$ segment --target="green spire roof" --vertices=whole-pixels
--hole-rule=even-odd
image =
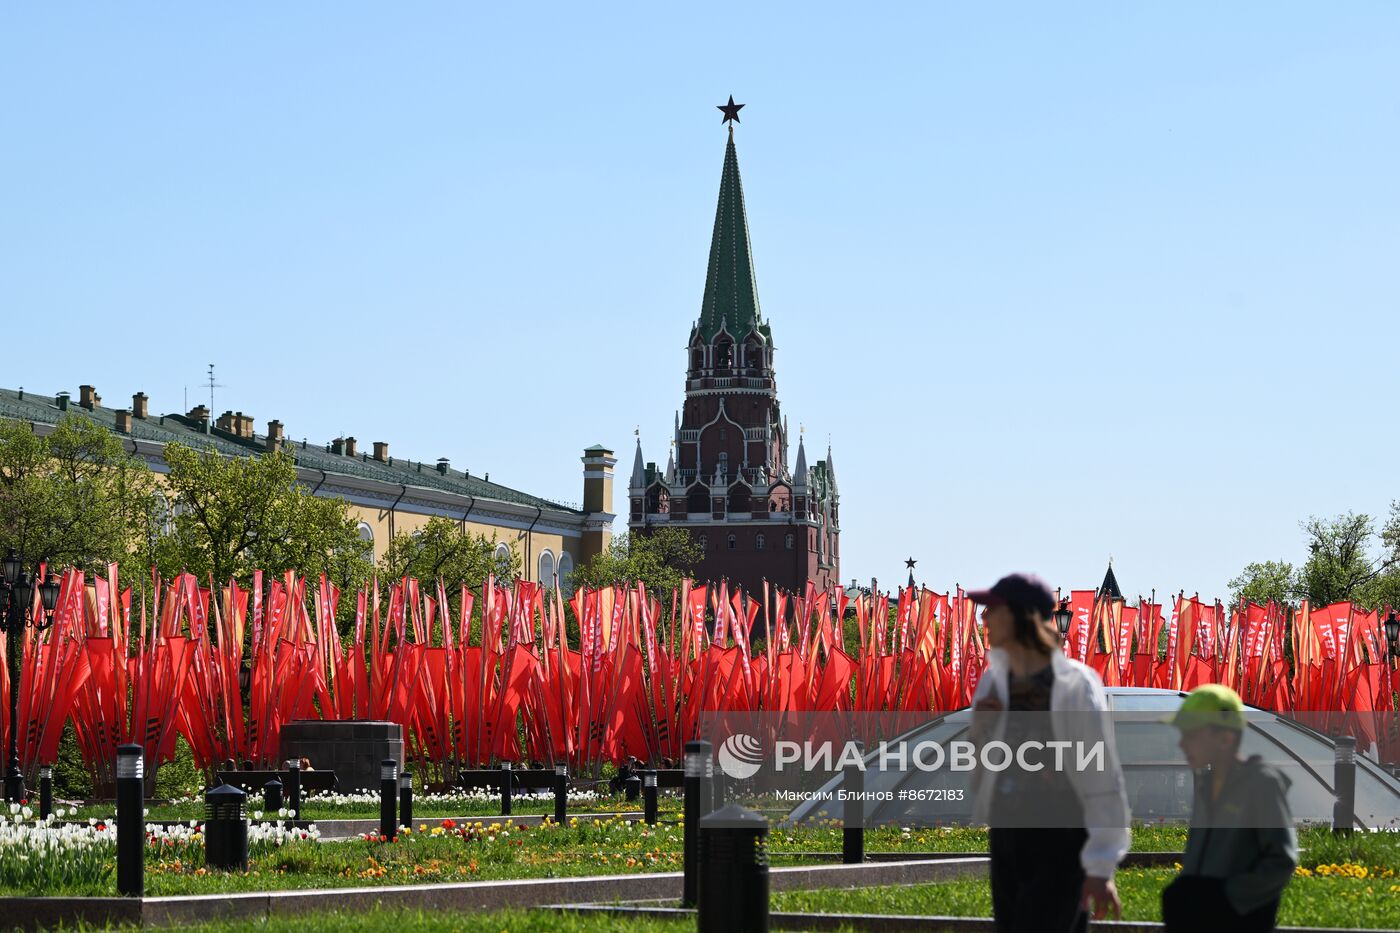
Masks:
[[[740,339],[755,327],[767,336],[767,325],[762,325],[752,260],[743,191],[731,126],[726,150],[702,306],[696,331],[707,342],[724,326],[735,339]]]

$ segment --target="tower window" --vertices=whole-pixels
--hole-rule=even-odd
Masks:
[[[755,536],[755,550],[759,551],[763,551],[765,547],[765,538],[764,534],[760,532]]]
[[[698,536],[697,542],[699,549],[703,552],[707,547],[707,537],[704,533]]]
[[[736,540],[736,536],[732,534],[727,536],[727,548],[730,550],[735,550],[737,542]]]
[[[795,539],[792,533],[785,534],[785,549],[790,550],[794,549]]]

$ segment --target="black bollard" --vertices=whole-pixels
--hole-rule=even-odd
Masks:
[[[554,793],[554,802],[555,808],[554,817],[556,824],[563,825],[567,820],[568,767],[566,763],[555,764]]]
[[[206,791],[204,832],[206,869],[247,871],[248,863],[247,793],[235,785],[227,783]]]
[[[412,770],[404,769],[399,778],[399,820],[400,824],[412,830],[413,815],[412,788]]]
[[[713,796],[712,810],[722,809],[726,805],[727,777],[722,770],[715,771],[712,766],[710,778]]]
[[[1334,790],[1336,797],[1333,816],[1333,833],[1339,835],[1351,835],[1355,824],[1356,738],[1349,736],[1340,736],[1335,741],[1334,780]]]
[[[395,799],[397,788],[398,764],[393,758],[386,758],[381,761],[381,797],[380,834],[390,841],[396,838],[396,824]]]
[[[730,805],[703,818],[700,823],[698,933],[765,933],[769,928],[769,876],[767,850],[768,820],[759,814],[737,805]]]
[[[658,777],[655,769],[647,769],[643,774],[644,821],[649,825],[656,825],[657,821],[658,801]]]
[[[864,771],[853,764],[848,764],[844,769],[842,784],[843,806],[843,864],[857,864],[864,862],[864,804],[862,799],[864,792]],[[863,755],[863,746],[856,741],[857,751]]]
[[[52,784],[52,765],[42,765],[39,770],[39,784],[40,804],[39,815],[41,820],[47,819],[53,813]]]
[[[629,802],[635,802],[639,799],[640,795],[642,781],[639,775],[633,771],[624,782],[625,800]]]
[[[501,816],[512,816],[512,785],[513,781],[512,764],[507,761],[503,761],[500,766],[501,776]]]
[[[284,783],[284,792],[287,809],[295,814],[294,818],[300,818],[302,814],[302,802],[299,761],[293,759],[286,762],[286,779]]]
[[[713,771],[712,744],[704,740],[688,741],[685,746],[684,767],[683,863],[684,873],[682,907],[695,907],[698,901],[699,887],[699,823],[702,816],[709,808],[710,781]]]
[[[145,844],[143,747],[135,744],[118,745],[116,776],[117,814],[117,888],[119,896],[144,897],[144,850]]]
[[[265,783],[263,790],[264,811],[268,816],[274,818],[277,813],[284,805],[283,788],[283,782],[275,776]]]

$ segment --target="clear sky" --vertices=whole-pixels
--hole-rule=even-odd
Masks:
[[[783,410],[821,453],[830,435],[842,494],[843,577],[899,582],[908,554],[931,586],[986,584],[1010,569],[1033,569],[1063,587],[1096,586],[1110,554],[1125,591],[1225,593],[1225,582],[1250,560],[1305,557],[1298,520],[1352,509],[1382,516],[1400,492],[1396,422],[1400,209],[1400,4],[1271,3],[1176,3],[644,4],[4,4],[0,29],[0,384],[48,393],[92,382],[112,405],[143,389],[161,413],[198,403],[207,362],[217,363],[217,405],[283,421],[291,438],[387,440],[396,456],[451,461],[536,494],[581,499],[580,449],[598,441],[616,448],[623,487],[638,424],[647,458],[663,461],[683,387],[684,343],[699,306],[725,142],[717,106],[731,93],[745,106],[737,133],[761,303],[774,331]]]

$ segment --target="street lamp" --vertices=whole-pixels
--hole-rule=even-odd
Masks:
[[[1395,610],[1391,610],[1384,624],[1385,633],[1392,655],[1400,659],[1400,619]]]
[[[3,581],[0,585],[0,619],[4,624],[7,643],[10,689],[10,715],[9,760],[5,778],[5,794],[8,801],[17,802],[26,797],[19,755],[19,691],[21,676],[24,628],[29,624],[40,630],[49,627],[58,598],[60,588],[57,574],[49,573],[46,581],[38,585],[42,611],[36,620],[33,613],[33,598],[36,583],[22,570],[23,562],[16,549],[10,548],[3,562]]]
[[[1062,639],[1067,636],[1072,618],[1072,613],[1069,607],[1069,599],[1065,598],[1060,600],[1058,607],[1054,613],[1054,620],[1057,628]]]

